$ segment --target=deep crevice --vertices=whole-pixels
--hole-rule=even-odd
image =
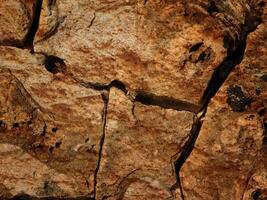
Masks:
[[[158,106],[162,108],[169,109],[171,109],[181,111],[188,111],[193,113],[197,113],[199,109],[199,106],[185,101],[180,100],[165,96],[159,96],[149,92],[135,90],[137,91],[132,91],[133,95],[134,93],[133,101],[141,103],[145,105],[149,105]],[[118,80],[114,80],[109,84],[104,84],[87,82],[87,83],[79,81],[81,86],[88,88],[101,91],[104,90],[110,90],[111,87],[114,87],[124,92],[125,95],[129,95],[129,93],[131,93],[124,84],[124,83]]]
[[[24,43],[24,48],[29,49],[30,49],[33,54],[34,52],[33,44],[35,36],[39,26],[40,14],[41,16],[42,2],[43,4],[42,0],[37,0],[36,3],[36,5],[34,11],[33,20],[28,33],[26,39]]]
[[[215,70],[206,88],[200,101],[201,109],[202,109],[208,105],[210,101],[215,95],[227,78],[230,73],[234,68],[236,65],[240,64],[243,58],[246,47],[246,41],[243,41],[240,46],[229,55]]]
[[[27,37],[22,40],[24,41],[19,40],[15,40],[11,39],[2,40],[2,42],[0,42],[0,46],[8,46],[25,49],[30,49],[30,53],[34,53],[33,43],[35,36],[36,33],[38,29],[39,25],[40,16],[42,7],[42,0],[37,0],[36,3],[36,4],[33,9],[34,9],[33,17],[32,22],[29,28],[29,30],[26,36]]]
[[[180,111],[185,110],[193,113],[197,113],[199,109],[199,106],[185,101],[175,99],[170,97],[164,96],[159,96],[146,92],[139,91],[141,92],[136,92],[137,94],[136,93],[135,101],[139,102],[145,105],[149,105],[158,106],[162,108],[169,109],[177,110]]]
[[[176,182],[170,189],[170,190],[173,195],[176,189],[180,188],[181,196],[183,200],[185,199],[184,197],[184,193],[182,187],[182,185],[180,179],[180,171],[183,165],[187,159],[190,155],[193,150],[200,131],[202,126],[203,120],[204,117],[206,113],[206,109],[198,116],[196,113],[194,116],[194,121],[191,129],[189,135],[189,137],[180,153],[180,155],[176,161],[174,163],[175,172],[176,176]]]
[[[107,112],[108,106],[109,96],[104,93],[103,92],[102,97],[104,103],[104,107],[102,117],[102,136],[99,143],[99,155],[98,159],[97,164],[94,175],[94,185],[93,198],[94,200],[96,199],[97,181],[97,177],[100,166],[101,161],[102,157],[103,145],[104,145],[105,137],[105,132],[107,117]]]
[[[245,20],[245,24],[243,26],[243,30],[245,33],[242,40],[238,42],[240,43],[239,44],[235,49],[233,45],[229,44],[224,45],[228,47],[227,52],[227,56],[225,60],[215,69],[210,80],[209,81],[200,101],[201,108],[200,110],[204,109],[204,107],[207,107],[210,101],[215,95],[230,73],[235,67],[237,65],[241,63],[243,59],[247,44],[247,38],[249,34],[257,29],[258,25],[262,23],[262,19],[259,16],[255,16],[255,15],[254,11],[250,11],[252,12],[248,14],[248,19]]]
[[[197,139],[199,135],[206,112],[210,101],[216,94],[229,75],[231,71],[235,68],[235,66],[241,63],[243,59],[246,48],[247,42],[247,38],[250,33],[256,30],[257,26],[263,21],[260,17],[255,19],[254,12],[246,22],[243,28],[244,28],[245,34],[242,41],[239,43],[238,47],[233,50],[230,48],[228,49],[228,53],[226,58],[215,70],[205,90],[199,103],[200,107],[199,114],[198,118],[195,114],[195,119],[191,129],[189,138],[182,149],[178,158],[174,163],[177,182],[172,186],[171,190],[172,194],[176,189],[180,188],[181,194],[181,198],[184,200],[185,198],[182,186],[180,179],[180,171],[186,161],[189,157],[194,148]]]

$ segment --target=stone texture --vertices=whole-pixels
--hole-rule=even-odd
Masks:
[[[264,0],[195,0],[185,1],[163,0],[35,0],[0,0],[0,186],[0,199],[148,199],[204,199],[217,199],[221,200],[236,199],[267,199],[267,174],[266,147],[267,143],[266,122],[266,62],[267,58],[266,27],[266,5]],[[200,130],[196,144],[193,136],[197,136],[198,126]],[[179,174],[181,181],[183,190],[179,190]]]
[[[258,26],[257,30],[250,34],[247,41],[247,47],[242,62],[232,72],[210,104],[194,150],[185,164],[181,172],[182,181],[187,199],[265,199],[267,186],[266,177],[266,150],[263,152],[266,147],[266,106],[267,100],[266,81],[263,77],[267,75],[266,63],[267,59],[266,26],[266,14],[263,18],[264,23]]]
[[[134,104],[126,97],[122,91],[112,88],[110,92],[107,110],[105,136],[103,147],[103,151],[97,178],[97,192],[96,199],[102,199],[105,197],[116,199],[165,199],[171,197],[170,189],[176,182],[176,178],[173,169],[173,162],[172,158],[176,157],[188,136],[193,122],[193,114],[185,111],[176,111],[169,109],[164,109],[153,106],[146,106],[139,103]]]
[[[10,45],[21,46],[23,45],[30,30],[33,20],[36,3],[36,1],[30,0],[1,0],[0,3],[0,43],[2,45]]]
[[[93,194],[94,173],[97,166],[99,150],[99,140],[102,134],[102,113],[104,106],[100,92],[84,88],[72,80],[67,78],[61,74],[54,75],[47,71],[44,65],[39,64],[39,58],[32,55],[27,51],[14,48],[4,47],[0,47],[1,73],[0,72],[1,102],[1,107],[0,117],[1,127],[0,131],[1,135],[0,139],[1,145],[6,145],[1,156],[1,178],[2,182],[7,188],[11,190],[11,194],[25,193],[29,195],[38,196],[67,196],[67,197]],[[36,186],[30,190],[31,186],[36,181]],[[10,157],[5,158],[5,156],[10,153]],[[45,190],[49,188],[50,193]]]
[[[66,60],[69,72],[74,74],[76,78],[86,81],[107,84],[116,79],[125,83],[132,90],[144,90],[162,96],[167,96],[193,103],[198,103],[214,70],[227,56],[227,52],[233,50],[243,38],[248,27],[247,23],[252,26],[256,23],[254,19],[254,14],[257,7],[255,2],[233,0],[218,2],[214,8],[213,4],[206,1],[193,1],[185,5],[180,1],[162,1],[152,0],[146,1],[140,0],[98,1],[67,1],[59,0],[49,4],[44,3],[40,20],[40,26],[35,39],[34,51],[55,55]],[[187,17],[183,16],[186,11]]]

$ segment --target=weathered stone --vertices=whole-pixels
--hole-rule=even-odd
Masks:
[[[36,4],[36,1],[30,0],[0,0],[0,45],[8,45],[21,46],[23,45],[30,30],[33,21],[35,8]]]
[[[141,0],[97,1],[67,1],[59,0],[49,4],[44,2],[40,21],[40,25],[35,42],[35,51],[55,55],[65,60],[69,71],[77,78],[86,81],[107,84],[116,79],[121,81],[134,90],[144,90],[162,96],[167,96],[195,103],[199,102],[213,72],[216,68],[235,47],[240,43],[250,26],[258,23],[255,16],[257,10],[256,3],[249,4],[245,1],[225,1],[216,3],[216,10],[212,10],[210,3],[206,1],[193,1],[185,5],[180,1],[159,1],[153,0],[145,1]]]
[[[267,143],[266,122],[266,62],[267,58],[266,33],[266,5],[264,0],[195,0],[185,1],[157,0],[75,0],[0,0],[0,183],[0,199],[81,199],[175,199],[179,200],[190,199],[265,199],[267,195],[266,147]],[[178,189],[181,180],[183,190]]]
[[[148,106],[137,103],[133,104],[120,90],[112,88],[110,92],[107,108],[105,135],[100,166],[97,176],[97,193],[96,198],[101,199],[105,197],[111,197],[115,199],[165,199],[171,196],[170,189],[176,182],[176,176],[173,170],[173,160],[179,152],[190,132],[193,121],[193,114],[188,112],[161,108],[153,106]]]
[[[99,154],[99,143],[102,132],[102,113],[104,106],[100,92],[84,88],[74,81],[66,77],[61,73],[54,75],[47,71],[44,65],[40,64],[40,54],[35,57],[25,50],[19,50],[15,48],[0,47],[1,72],[0,77],[1,96],[0,101],[1,108],[0,115],[1,124],[0,131],[0,139],[1,145],[7,145],[7,149],[2,156],[1,171],[5,176],[1,178],[2,182],[10,191],[13,195],[20,193],[41,197],[42,196],[73,197],[88,195],[93,195],[94,187],[94,174],[97,166]],[[10,150],[10,157],[4,158]],[[35,187],[30,189],[34,181],[36,183]],[[37,179],[30,174],[35,172]],[[10,165],[14,167],[7,167]]]
[[[266,176],[266,160],[261,152],[267,146],[264,143],[264,121],[266,121],[266,107],[267,99],[266,82],[261,77],[267,73],[266,68],[267,53],[266,32],[266,22],[258,27],[255,32],[250,34],[247,41],[247,47],[245,52],[243,61],[234,70],[230,75],[210,104],[201,130],[195,147],[192,153],[182,169],[181,174],[184,192],[187,199],[264,199],[267,187]]]

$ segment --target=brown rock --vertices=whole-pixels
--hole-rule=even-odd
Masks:
[[[266,68],[266,64],[267,56],[266,51],[267,47],[266,42],[266,23],[262,23],[248,38],[246,51],[241,64],[236,67],[217,94],[208,107],[207,113],[195,147],[192,153],[182,169],[181,174],[183,186],[187,199],[264,199],[267,187],[266,183],[266,159],[263,158],[262,149],[266,148],[266,129],[264,132],[264,126],[266,126],[266,105],[267,101],[266,82],[262,77],[267,73]]]
[[[115,199],[165,199],[171,196],[170,189],[176,182],[176,177],[172,167],[174,159],[188,137],[193,121],[193,114],[185,111],[178,111],[151,106],[146,106],[139,103],[133,104],[120,90],[112,88],[110,92],[107,108],[105,132],[105,137],[103,140],[103,147],[101,160],[99,170],[97,176],[97,193],[96,198],[101,199],[107,197],[111,197]]]
[[[227,52],[232,50],[239,44],[248,28],[248,24],[253,27],[257,20],[255,19],[256,11],[252,2],[251,7],[243,1],[226,1],[222,3],[217,3],[214,9],[205,1],[193,1],[186,6],[180,1],[144,1],[123,0],[115,1],[95,1],[91,2],[77,1],[65,1],[59,0],[51,4],[44,3],[35,45],[35,51],[55,55],[65,60],[69,71],[78,79],[89,82],[107,84],[115,80],[121,80],[129,89],[142,90],[162,96],[166,96],[198,104],[200,100],[214,69],[226,58]]]
[[[34,196],[60,196],[75,197],[79,196],[92,195],[94,187],[94,175],[97,165],[99,155],[99,141],[102,134],[102,112],[104,105],[100,92],[85,88],[61,74],[53,75],[45,69],[45,66],[39,63],[38,59],[25,50],[19,50],[15,48],[1,47],[1,71],[0,75],[1,97],[1,110],[0,115],[1,125],[0,134],[1,132],[0,142],[7,146],[2,157],[1,171],[5,176],[1,177],[5,186],[10,189],[12,194],[24,193]],[[35,187],[29,190],[34,183],[36,183]],[[37,178],[33,177],[32,173],[36,174]],[[11,155],[6,158],[7,153]],[[47,193],[46,188],[50,188]],[[21,54],[25,56],[20,57]]]
[[[0,30],[0,45],[5,45],[22,46],[24,43],[30,31],[30,27],[31,27],[33,21],[36,4],[36,1],[28,0],[1,0],[0,3],[0,25],[1,23]]]
[[[167,0],[96,0],[92,1],[74,0],[0,0],[0,186],[0,199],[148,199],[220,199],[267,199],[266,146],[267,142],[266,123],[266,57],[266,6],[264,0],[226,0],[222,1],[208,0],[173,1]]]

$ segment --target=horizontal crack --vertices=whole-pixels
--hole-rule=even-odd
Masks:
[[[185,101],[180,100],[165,96],[159,96],[146,92],[144,92],[140,91],[142,92],[137,92],[135,99],[135,101],[139,102],[146,105],[153,105],[168,109],[178,110],[180,111],[185,110],[190,112],[197,113],[199,109],[199,106]]]
[[[122,82],[118,80],[114,80],[109,84],[106,85],[98,83],[91,83],[89,82],[87,83],[79,81],[81,85],[87,88],[91,88],[92,89],[101,91],[102,90],[108,90],[112,87],[114,87],[121,90],[122,91],[136,102],[139,102],[145,105],[149,105],[158,106],[162,108],[169,109],[171,109],[181,111],[187,111],[191,112],[196,113],[199,111],[199,106],[185,101],[180,100],[165,96],[159,96],[145,91],[135,90],[132,91],[127,89],[127,87]]]

